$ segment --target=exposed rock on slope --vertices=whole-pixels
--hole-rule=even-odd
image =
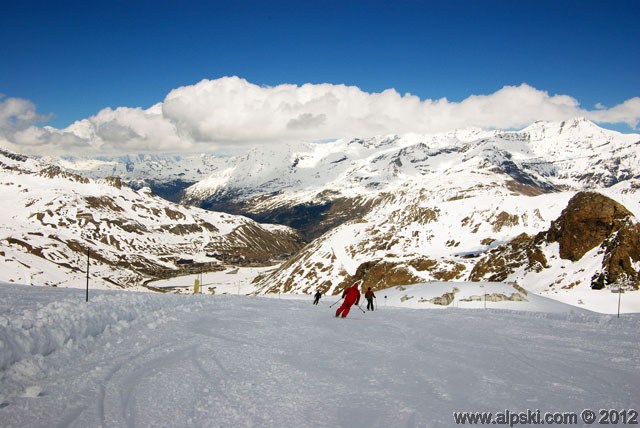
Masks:
[[[624,206],[609,198],[596,192],[580,192],[570,200],[568,205],[559,218],[553,222],[547,234],[547,242],[558,242],[560,257],[573,261],[579,260],[590,250],[600,245],[615,232],[621,229],[632,215]]]
[[[518,273],[521,279],[529,272],[539,273],[550,267],[549,248],[554,244],[558,245],[558,257],[576,263],[590,254],[600,260],[591,273],[590,287],[598,289],[621,280],[628,280],[637,289],[640,281],[637,268],[640,261],[640,227],[632,213],[619,203],[603,195],[593,192],[580,192],[573,197],[557,219],[553,221],[549,230],[532,237],[524,234],[510,242],[488,252],[473,268],[469,279],[476,281],[485,280],[498,281],[513,280],[513,275]],[[573,287],[580,284],[564,285]]]
[[[241,265],[269,265],[287,258],[299,250],[303,243],[302,238],[292,229],[279,226],[271,227],[250,221],[235,228],[229,234],[212,237],[205,249],[209,254],[213,253],[217,258],[225,263]]]
[[[640,263],[640,224],[627,220],[618,231],[610,236],[602,245],[605,253],[602,265],[604,270],[592,279],[592,288],[598,289],[625,278],[635,289],[640,288],[640,273],[638,267]]]
[[[483,281],[485,280],[497,282],[506,281],[510,274],[521,268],[525,272],[540,272],[549,265],[545,255],[540,246],[544,241],[544,234],[540,234],[532,237],[526,234],[521,234],[510,242],[489,251],[475,264],[469,276],[470,281]]]

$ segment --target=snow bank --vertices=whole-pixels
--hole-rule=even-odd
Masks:
[[[140,319],[152,317],[169,302],[161,296],[148,293],[123,293],[102,291],[98,292],[91,291],[91,302],[86,304],[84,290],[68,290],[68,293],[60,294],[60,299],[46,304],[41,307],[28,307],[16,310],[5,305],[11,299],[5,294],[10,290],[15,294],[15,290],[30,287],[0,284],[0,294],[4,302],[0,318],[0,370],[27,357],[37,355],[45,356],[66,345],[99,335],[108,329],[117,329],[126,328],[129,322]]]

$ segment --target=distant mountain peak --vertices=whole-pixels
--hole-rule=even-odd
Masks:
[[[578,117],[567,120],[561,121],[537,121],[531,125],[523,129],[519,132],[528,134],[537,139],[541,139],[560,136],[582,136],[589,137],[595,134],[600,135],[613,132],[600,127],[595,123],[583,117]]]

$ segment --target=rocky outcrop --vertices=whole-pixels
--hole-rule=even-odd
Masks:
[[[39,171],[39,175],[44,177],[51,178],[59,177],[75,181],[79,183],[89,183],[89,179],[85,177],[78,174],[71,173],[58,166],[49,165]]]
[[[446,293],[441,296],[435,297],[431,299],[426,300],[433,304],[441,306],[448,306],[454,301],[455,297],[455,293],[459,292],[460,290],[456,287],[454,287],[452,291],[448,293]]]
[[[576,261],[582,258],[585,253],[600,245],[626,224],[628,218],[633,217],[632,213],[619,203],[603,195],[593,192],[582,192],[577,194],[571,199],[559,218],[553,222],[547,234],[547,242],[559,242],[560,258]]]
[[[504,281],[515,272],[522,269],[526,272],[540,272],[549,266],[543,250],[548,245],[558,242],[560,258],[574,262],[579,260],[588,252],[600,246],[603,255],[601,268],[592,275],[591,288],[600,289],[610,284],[624,280],[637,289],[640,281],[639,274],[635,268],[640,260],[640,225],[635,220],[632,213],[619,203],[603,195],[592,192],[580,192],[573,197],[557,219],[553,221],[548,231],[540,233],[533,237],[523,234],[513,240],[486,253],[475,265],[469,277],[471,281]]]
[[[405,263],[386,261],[371,261],[360,265],[357,270],[355,276],[347,276],[340,285],[337,291],[358,279],[363,279],[362,289],[366,290],[370,286],[374,291],[400,285],[409,285],[423,282],[420,278],[414,275]]]
[[[640,274],[634,266],[637,266],[640,261],[640,224],[627,221],[619,230],[605,241],[603,245],[605,252],[603,263],[603,269],[601,273],[595,275],[592,281],[592,288],[603,288],[605,284],[611,284],[617,282],[624,281],[637,290],[640,285]]]
[[[548,266],[548,262],[540,246],[544,241],[544,234],[540,234],[534,237],[525,234],[521,234],[510,242],[487,252],[474,266],[469,277],[470,281],[480,281],[484,280],[497,282],[504,281],[508,278],[509,274],[522,267],[528,272],[539,272]]]
[[[484,301],[491,302],[502,302],[506,301],[521,302],[526,302],[528,301],[521,293],[515,292],[508,295],[500,293],[488,293],[484,295],[475,295],[459,300],[462,302],[480,302]]]

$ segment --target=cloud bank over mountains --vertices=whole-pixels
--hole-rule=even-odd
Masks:
[[[147,109],[127,107],[105,108],[93,116],[78,121],[63,129],[40,125],[48,120],[50,116],[39,114],[31,101],[18,98],[0,98],[0,146],[17,151],[32,154],[111,154],[166,151],[179,152],[212,150],[224,145],[301,140],[309,141],[350,137],[366,137],[380,134],[409,133],[435,133],[473,126],[488,129],[518,129],[538,120],[558,121],[580,116],[599,123],[626,124],[636,130],[640,122],[640,97],[635,97],[613,107],[597,105],[591,110],[583,108],[576,99],[568,95],[552,95],[524,83],[518,86],[506,86],[493,93],[485,95],[472,95],[461,101],[421,99],[408,93],[403,95],[392,89],[377,93],[368,93],[355,86],[320,84],[258,86],[238,77],[223,77],[172,90],[163,101]]]

